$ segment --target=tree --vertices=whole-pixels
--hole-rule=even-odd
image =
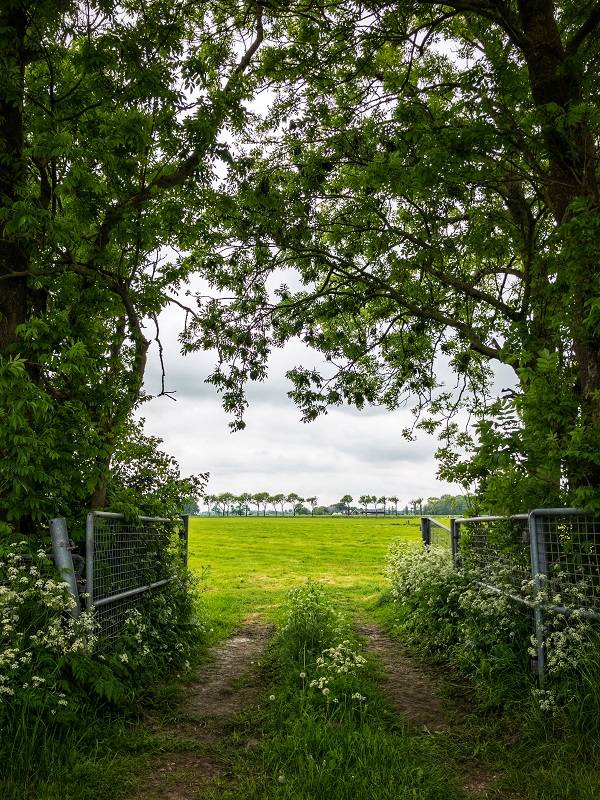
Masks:
[[[120,441],[127,438],[131,413],[140,400],[147,354],[151,339],[160,340],[158,316],[193,269],[192,261],[163,258],[164,245],[183,247],[212,179],[213,163],[230,158],[220,131],[239,129],[245,118],[244,103],[253,86],[248,74],[263,36],[261,14],[238,13],[236,2],[168,3],[163,0],[134,0],[125,4],[110,0],[99,4],[53,0],[6,0],[0,10],[0,153],[0,453],[0,518],[28,532],[48,517],[105,505],[114,455]],[[161,394],[169,395],[164,379]]]
[[[434,497],[428,498],[423,510],[426,515],[462,515],[466,513],[467,509],[467,499],[461,495],[455,496],[445,494],[438,498]]]
[[[250,157],[231,178],[238,196],[226,223],[230,247],[219,259],[207,257],[216,284],[238,300],[200,302],[201,346],[217,346],[222,360],[212,378],[242,422],[244,380],[264,376],[267,350],[296,336],[327,356],[328,374],[299,366],[291,371],[292,395],[308,421],[332,405],[377,403],[396,409],[408,396],[428,413],[419,424],[441,433],[442,476],[478,483],[490,504],[520,508],[563,500],[600,506],[600,301],[596,257],[600,244],[600,209],[597,167],[600,118],[597,111],[600,14],[595,2],[524,0],[512,4],[487,0],[397,0],[368,6],[333,0],[301,16],[304,4],[286,3],[286,17],[263,56],[264,74],[281,88],[273,108],[271,142]],[[517,388],[488,404],[490,364],[497,360],[513,369]],[[451,418],[461,405],[481,415],[475,440],[457,430]],[[281,266],[296,271],[293,277],[273,302],[265,281]],[[460,388],[456,394],[441,386],[436,372],[440,357],[451,365]],[[243,328],[247,350],[241,358],[233,334]],[[470,448],[470,459],[462,464],[455,446]]]
[[[269,501],[273,506],[276,517],[277,515],[277,511],[278,507],[279,507],[283,516],[283,512],[284,514],[283,504],[285,501],[285,495],[281,493],[277,493],[279,494],[269,496]]]
[[[263,516],[266,516],[266,508],[270,500],[270,496],[268,492],[261,492],[253,495],[253,501],[257,506],[257,515],[259,512],[262,505]]]
[[[306,498],[306,500],[310,505],[311,507],[311,516],[313,516],[315,511],[315,508],[317,505],[318,500],[316,496]]]
[[[383,514],[385,517],[386,511],[387,498],[386,496],[382,496],[378,498],[377,502],[381,504],[383,507]]]
[[[285,514],[284,503],[285,505],[286,499],[286,495],[282,493],[277,493],[276,498],[280,508],[282,516]]]
[[[244,512],[244,516],[248,516],[249,505],[252,500],[252,495],[246,492],[240,495],[238,499]]]
[[[366,495],[361,495],[359,498],[359,504],[363,507],[365,516],[366,516],[369,503],[371,501],[371,497],[372,496],[364,494]]]
[[[418,515],[416,514],[422,515],[423,511],[422,506],[422,498],[417,498],[409,501],[410,506],[412,510],[413,514]]]
[[[350,508],[351,504],[353,501],[353,497],[348,494],[346,494],[341,498],[340,503],[345,509],[348,516],[350,513]]]
[[[256,513],[258,517],[260,513],[260,508],[263,496],[263,494],[261,493],[256,493],[251,496],[253,504],[255,504],[257,509]]]
[[[227,492],[228,493],[222,493],[214,496],[216,508],[217,507],[223,517],[227,515],[229,511],[230,506],[233,495]]]
[[[181,514],[190,516],[197,515],[200,513],[198,502],[195,498],[191,497],[189,498],[185,498],[181,509]]]
[[[312,513],[314,515],[319,516],[323,516],[328,515],[329,511],[327,507],[322,505],[318,505],[313,508]]]
[[[293,516],[296,516],[298,505],[303,502],[303,498],[295,493],[291,493],[286,496],[286,501],[290,504]]]
[[[394,504],[394,513],[396,517],[398,514],[398,508],[399,498],[396,496],[391,496],[387,498],[389,499],[388,500]]]
[[[235,515],[242,516],[243,512],[243,505],[242,500],[240,495],[232,494],[231,505],[231,512]]]
[[[175,518],[183,513],[190,514],[198,513],[197,497],[201,494],[209,475],[205,474],[182,477],[176,460],[161,449],[162,441],[159,437],[145,435],[143,431],[144,419],[129,427],[118,443],[113,456],[113,463],[110,481],[107,488],[107,496],[113,510],[134,517],[140,515],[167,517]]]

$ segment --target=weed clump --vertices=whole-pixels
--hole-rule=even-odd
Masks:
[[[292,653],[313,654],[325,647],[332,644],[339,636],[345,624],[343,616],[336,610],[320,585],[310,581],[305,585],[293,588],[288,592],[286,606],[286,618],[280,633],[280,642]]]

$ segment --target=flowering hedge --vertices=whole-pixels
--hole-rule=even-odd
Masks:
[[[389,579],[396,620],[404,635],[416,645],[453,663],[472,677],[480,700],[487,706],[521,699],[528,691],[541,711],[556,713],[574,703],[583,678],[587,688],[580,705],[600,709],[600,685],[598,636],[593,624],[579,615],[545,614],[545,637],[548,683],[544,689],[535,687],[529,660],[537,654],[533,632],[531,609],[470,580],[455,569],[449,551],[436,548],[416,548],[399,541],[392,545],[387,560],[386,571]],[[564,602],[567,595],[549,597],[536,591],[531,580],[520,587],[524,596],[544,602]],[[581,602],[581,588],[569,587],[568,603],[576,608]],[[494,576],[494,581],[501,583],[502,576]]]
[[[0,718],[9,705],[14,710],[17,705],[24,705],[43,715],[68,715],[69,701],[64,684],[64,669],[70,660],[94,647],[96,643],[95,627],[91,616],[85,612],[75,619],[66,615],[73,603],[65,583],[58,579],[43,551],[38,551],[31,560],[25,554],[26,542],[22,542],[10,550],[0,565]]]
[[[398,541],[390,548],[386,569],[391,587],[391,595],[396,607],[396,618],[405,635],[415,644],[445,660],[453,661],[461,670],[474,678],[479,700],[485,705],[494,706],[513,696],[519,684],[529,685],[530,611],[518,606],[511,600],[479,585],[475,585],[455,569],[449,551],[438,548],[415,548]]]
[[[58,578],[55,568],[42,549],[32,555],[27,554],[27,541],[12,546],[0,561],[0,722],[8,724],[11,717],[23,717],[22,710],[34,710],[38,719],[40,715],[55,722],[72,722],[82,703],[99,701],[117,705],[126,705],[134,699],[137,689],[166,671],[189,666],[189,658],[203,636],[204,626],[194,619],[192,592],[193,580],[188,572],[180,569],[166,591],[154,594],[141,608],[129,610],[119,642],[109,651],[104,651],[98,636],[93,614],[84,611],[75,619],[68,614],[74,602],[65,583]]]

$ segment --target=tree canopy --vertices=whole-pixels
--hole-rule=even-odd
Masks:
[[[133,435],[131,415],[141,400],[148,346],[160,337],[158,314],[173,302],[188,316],[184,348],[217,348],[219,361],[212,378],[239,428],[245,406],[244,383],[265,378],[269,351],[296,336],[323,354],[326,366],[320,372],[300,365],[290,371],[292,394],[308,421],[334,404],[416,404],[418,425],[441,434],[442,477],[480,486],[482,505],[508,511],[544,503],[572,502],[600,508],[600,299],[597,262],[600,240],[598,177],[600,8],[597,2],[534,0],[260,1],[118,0],[4,0],[0,22],[0,518],[27,530],[43,519],[86,505],[105,505],[117,444]],[[489,395],[490,367],[497,360],[514,369],[516,387],[496,398]],[[177,293],[194,274],[210,280],[218,296],[184,304]],[[476,437],[464,432],[453,419],[461,409],[475,415]],[[457,386],[445,386],[438,376],[450,366]]]
[[[272,26],[261,59],[262,80],[275,95],[269,113],[250,135],[200,226],[214,233],[196,246],[192,259],[226,298],[200,299],[197,320],[189,329],[188,347],[218,347],[220,360],[212,379],[243,426],[244,381],[265,377],[267,352],[296,336],[325,355],[327,368],[319,372],[300,365],[290,371],[293,396],[307,421],[337,403],[378,403],[394,409],[411,398],[424,413],[418,424],[441,433],[442,476],[478,484],[489,505],[510,510],[563,501],[598,506],[600,475],[600,362],[598,268],[600,222],[597,172],[600,6],[594,2],[535,0],[475,0],[318,3],[306,0],[288,4],[269,3]],[[516,388],[497,398],[489,397],[490,365],[496,360],[514,369]],[[479,414],[475,441],[451,421],[460,407]],[[457,380],[456,390],[439,384],[440,365],[449,364]]]
[[[121,439],[129,436],[131,412],[140,401],[148,344],[159,337],[157,317],[189,273],[189,264],[166,256],[165,247],[184,248],[191,221],[204,207],[217,160],[224,155],[223,135],[241,128],[246,114],[243,102],[252,89],[246,74],[263,36],[260,9],[248,10],[244,3],[147,0],[84,2],[77,0],[4,0],[0,13],[0,411],[0,517],[29,530],[36,522],[79,506],[102,507],[106,501],[112,457]]]

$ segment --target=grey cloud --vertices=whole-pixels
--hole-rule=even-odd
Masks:
[[[413,443],[406,443],[399,436],[399,429],[406,423],[401,418],[356,417],[349,428],[348,417],[336,409],[325,417],[309,425],[299,424],[294,407],[281,408],[276,415],[260,406],[250,407],[247,431],[229,434],[226,414],[211,400],[182,400],[176,405],[163,398],[147,404],[144,409],[148,431],[163,436],[166,448],[178,458],[184,473],[209,470],[211,474],[210,491],[295,491],[303,495],[318,494],[322,502],[333,502],[346,492],[357,496],[365,492],[395,494],[407,500],[416,495],[425,496],[456,489],[435,480],[436,466],[431,454],[435,448],[435,441],[426,436]],[[389,439],[395,427],[398,435]]]
[[[176,390],[177,404],[166,398],[157,398],[144,405],[140,412],[147,420],[147,432],[161,436],[167,450],[177,458],[184,474],[211,471],[210,491],[294,491],[304,496],[317,493],[321,502],[333,502],[347,492],[356,497],[363,493],[398,495],[405,502],[416,495],[426,497],[448,491],[456,493],[459,488],[436,480],[437,466],[433,457],[437,444],[435,438],[420,433],[416,442],[408,443],[401,436],[401,429],[412,423],[413,417],[408,407],[392,412],[380,408],[370,408],[360,412],[352,408],[334,408],[313,423],[302,424],[298,410],[287,396],[290,386],[284,372],[295,364],[320,365],[320,356],[296,341],[271,356],[269,380],[248,388],[250,404],[246,415],[247,429],[232,435],[227,424],[232,420],[222,411],[220,399],[214,387],[204,382],[214,363],[214,354],[201,352],[182,358],[177,338],[182,322],[181,314],[171,309],[161,314],[161,328],[167,373],[166,388]],[[160,369],[154,344],[150,356],[145,385],[148,392],[155,394],[160,390]]]

